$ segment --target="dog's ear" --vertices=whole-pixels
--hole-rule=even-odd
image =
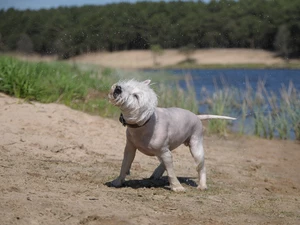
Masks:
[[[143,83],[146,85],[149,85],[151,83],[151,79],[150,81],[149,79],[142,82]]]

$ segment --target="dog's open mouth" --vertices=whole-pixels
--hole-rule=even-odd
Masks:
[[[114,90],[112,95],[114,95],[112,96],[116,99],[122,92],[122,90],[121,86],[117,85]]]
[[[120,99],[120,96],[122,92],[122,90],[121,86],[114,84],[111,88],[111,89],[108,95],[108,98],[111,104],[112,103],[113,105],[117,105]]]

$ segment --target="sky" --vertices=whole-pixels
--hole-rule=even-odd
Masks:
[[[37,10],[43,8],[47,9],[51,8],[55,8],[61,6],[72,6],[93,5],[102,5],[112,3],[127,2],[134,3],[142,0],[0,0],[0,9],[4,9],[5,10],[9,8],[14,8],[19,10],[23,10],[28,9]],[[208,2],[210,0],[203,0],[204,2]],[[153,1],[160,1],[158,0],[150,0]],[[165,0],[166,3],[169,0]]]

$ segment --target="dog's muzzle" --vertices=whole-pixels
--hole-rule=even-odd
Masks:
[[[117,85],[115,88],[115,90],[113,92],[113,96],[115,99],[122,93],[122,89],[121,86]]]

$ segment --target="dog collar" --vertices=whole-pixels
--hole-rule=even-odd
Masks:
[[[149,118],[143,125],[133,124],[128,124],[125,120],[122,113],[121,112],[119,119],[119,120],[123,125],[124,127],[127,126],[131,128],[138,128],[143,126],[147,124],[150,120],[151,116]]]

